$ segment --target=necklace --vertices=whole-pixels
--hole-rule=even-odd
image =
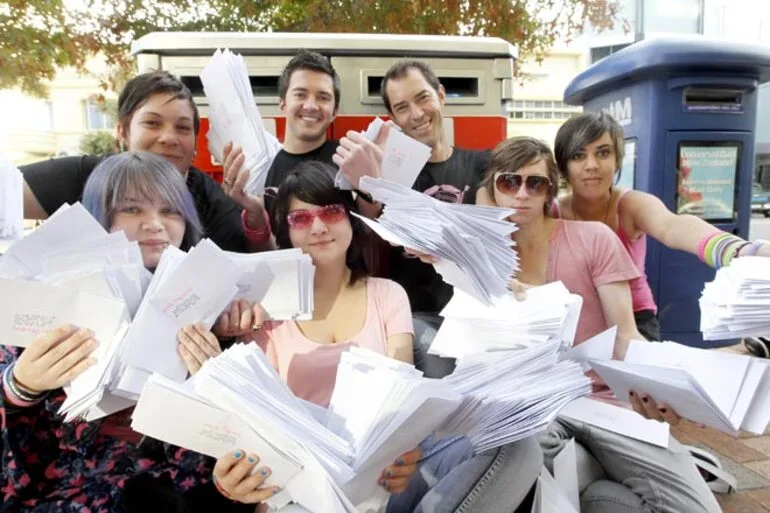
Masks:
[[[604,220],[604,224],[608,224],[609,213],[613,198],[613,192],[614,191],[610,190],[610,196],[608,200]],[[570,206],[573,216],[573,220],[584,220],[579,218],[576,211],[574,207],[574,191],[573,194],[570,198]]]

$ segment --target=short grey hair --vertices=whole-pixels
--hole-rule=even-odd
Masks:
[[[203,231],[194,201],[179,170],[164,158],[149,152],[135,152],[129,151],[110,156],[101,161],[89,176],[84,189],[82,202],[85,207],[105,229],[109,230],[113,223],[116,205],[128,195],[135,195],[143,199],[168,205],[180,213],[185,221],[185,232],[180,249],[187,251],[201,239]]]

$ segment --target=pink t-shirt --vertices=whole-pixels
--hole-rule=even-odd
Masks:
[[[558,219],[558,224],[551,236],[547,278],[547,282],[562,281],[568,290],[583,297],[583,303],[574,343],[579,344],[608,328],[597,289],[600,286],[615,282],[628,281],[640,276],[639,271],[618,238],[609,227],[602,223],[589,221],[572,221]]]
[[[257,341],[281,376],[287,383],[295,395],[324,407],[328,406],[335,383],[337,369],[342,352],[354,345],[387,355],[387,339],[392,336],[405,333],[413,334],[412,316],[407,295],[400,285],[390,280],[369,277],[366,283],[367,303],[366,318],[362,329],[356,336],[344,342],[329,344],[315,342],[304,335],[296,322],[267,322],[258,334]]]
[[[632,304],[634,312],[649,310],[657,313],[657,307],[645,273],[646,243],[647,236],[644,233],[636,239],[629,238],[619,223],[618,226],[617,235],[636,266],[640,272],[639,277],[629,281],[632,298]],[[553,201],[551,208],[551,216],[555,218],[560,218],[560,210],[558,201]],[[621,194],[617,202],[617,207],[616,215],[620,220],[620,205],[623,198],[629,190],[625,190]]]

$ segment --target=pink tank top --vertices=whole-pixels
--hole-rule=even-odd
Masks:
[[[618,224],[617,235],[630,256],[635,265],[642,275],[629,281],[629,286],[631,291],[633,307],[634,312],[649,310],[657,314],[657,309],[651,289],[649,285],[645,271],[646,245],[646,234],[643,233],[640,237],[634,240],[630,239],[621,226],[620,221]],[[560,211],[558,201],[552,201],[551,216],[560,218]],[[620,220],[619,209],[622,199],[629,190],[625,190],[620,196],[617,202],[617,209],[616,213],[618,220]]]

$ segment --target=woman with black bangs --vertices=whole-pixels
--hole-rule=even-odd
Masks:
[[[259,201],[249,196],[239,196],[236,204],[213,179],[192,165],[195,154],[200,125],[199,113],[191,92],[179,79],[165,71],[152,71],[138,75],[127,82],[118,98],[117,136],[121,151],[147,151],[162,157],[174,166],[182,176],[191,195],[206,236],[223,249],[238,252],[259,251],[273,248],[267,217]],[[82,198],[85,185],[89,177],[104,157],[86,155],[51,159],[19,167],[24,177],[24,213],[26,218],[46,219],[65,203],[75,203]]]
[[[329,406],[341,353],[351,346],[363,347],[411,364],[413,336],[411,312],[406,294],[401,286],[390,280],[368,277],[362,256],[363,225],[354,215],[355,205],[350,193],[334,188],[334,170],[327,164],[310,161],[298,165],[285,179],[277,191],[271,219],[279,248],[300,248],[311,257],[315,266],[313,319],[308,321],[265,322],[255,338],[279,373],[297,396],[324,407]],[[389,513],[432,511],[438,513],[450,513],[461,507],[466,511],[511,512],[522,503],[532,488],[543,459],[535,440],[531,439],[476,455],[467,438],[459,437],[436,440],[430,437],[413,450],[401,455],[394,464],[383,470],[377,484],[392,493],[387,509]],[[271,469],[263,467],[253,474],[260,456],[237,450],[219,458],[214,470],[215,483],[222,494],[239,502],[259,504],[277,491],[262,485]]]

